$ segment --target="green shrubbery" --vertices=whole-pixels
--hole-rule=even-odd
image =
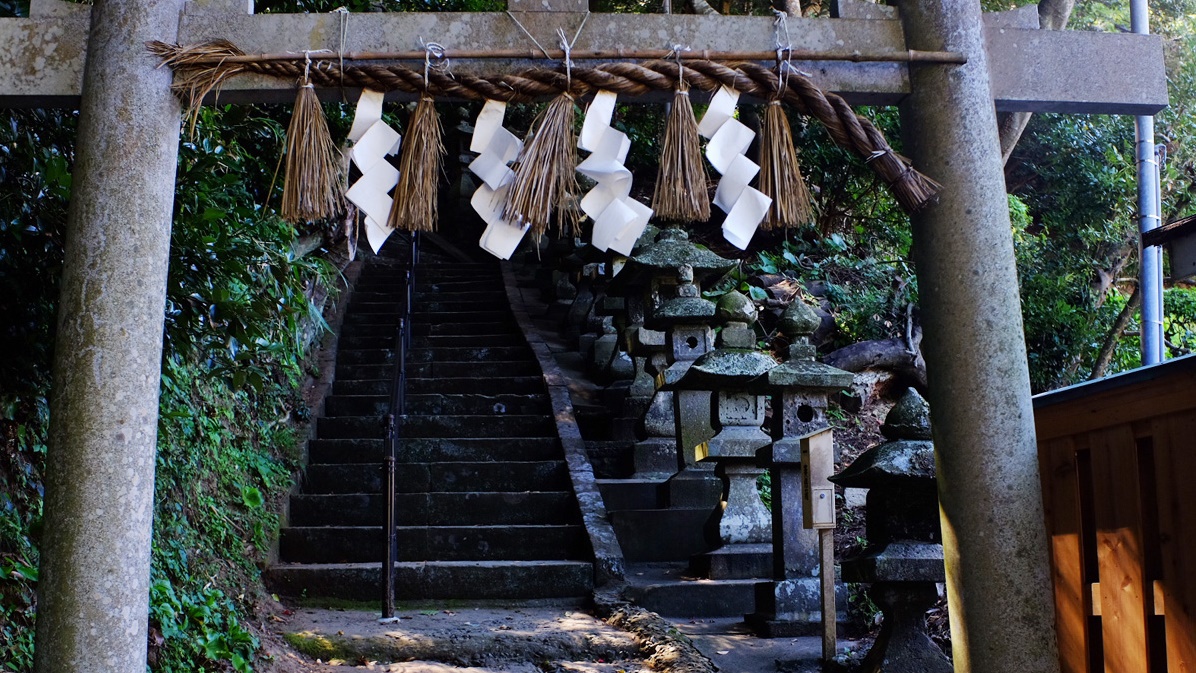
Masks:
[[[243,108],[203,109],[195,138],[183,140],[180,155],[167,298],[156,482],[151,595],[151,660],[158,671],[248,670],[258,645],[246,622],[260,591],[259,573],[278,528],[277,510],[301,458],[295,421],[307,418],[299,392],[307,343],[323,327],[320,307],[336,272],[322,257],[298,258],[291,251],[296,232],[268,208],[271,173],[260,161],[278,155],[286,110]],[[0,168],[15,178],[3,181],[0,227],[0,309],[13,318],[0,333],[6,355],[0,368],[1,438],[0,473],[6,488],[0,494],[0,663],[11,671],[31,668],[42,472],[48,414],[46,399],[66,200],[69,196],[74,114],[65,112],[9,111],[0,130],[6,161]]]

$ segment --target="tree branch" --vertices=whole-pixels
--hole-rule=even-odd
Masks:
[[[1141,303],[1141,295],[1139,286],[1135,288],[1128,301],[1116,319],[1105,340],[1098,354],[1090,379],[1091,380],[1103,377],[1114,355],[1117,343],[1130,322]]]
[[[925,364],[920,351],[920,343],[922,335],[920,327],[915,324],[912,335],[912,351],[907,345],[906,339],[901,337],[882,340],[864,341],[841,348],[826,355],[821,360],[826,364],[847,371],[855,373],[869,369],[880,369],[892,372],[911,381],[924,391],[927,384]]]

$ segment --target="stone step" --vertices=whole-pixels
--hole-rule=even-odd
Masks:
[[[525,345],[519,346],[490,346],[485,344],[483,339],[479,339],[474,345],[465,347],[457,346],[445,346],[439,345],[431,348],[419,346],[414,347],[408,354],[408,363],[433,362],[476,362],[529,360],[534,356],[531,348]]]
[[[687,619],[700,618],[735,617],[741,618],[756,611],[755,591],[759,579],[744,579],[712,581],[693,581],[697,578],[685,576],[685,570],[677,569],[662,571],[653,569],[645,570],[643,566],[632,565],[628,569],[627,575],[631,585],[625,589],[624,596],[637,605],[666,617]]]
[[[351,306],[356,302],[393,302],[401,304],[404,293],[402,287],[397,285],[393,287],[382,285],[384,286],[377,287],[370,285],[363,286],[362,281],[355,285],[349,306]]]
[[[397,330],[393,329],[380,334],[348,336],[342,333],[337,342],[338,349],[360,350],[379,349],[392,350],[396,343]]]
[[[484,415],[551,415],[551,406],[547,393],[517,394],[487,394],[480,392],[471,394],[409,394],[406,399],[406,412],[411,415],[457,415],[461,414]]]
[[[544,392],[545,386],[542,375],[496,378],[458,377],[429,379],[413,378],[408,380],[408,393],[416,395],[423,394],[438,394],[469,393],[483,390],[488,394],[527,394]]]
[[[362,326],[389,327],[392,331],[396,329],[403,315],[397,312],[391,313],[368,313],[346,312],[343,324],[347,326]]]
[[[498,281],[501,276],[498,268],[487,264],[467,264],[459,265],[453,264],[446,267],[428,265],[415,269],[421,281],[433,286],[448,282],[463,282]]]
[[[492,491],[497,492],[544,491],[571,490],[567,467],[562,460],[544,461],[494,462],[408,462],[396,467],[397,491],[403,493]],[[303,492],[315,494],[379,493],[383,491],[384,481],[381,463],[311,463],[306,468]]]
[[[340,332],[340,338],[342,341],[347,338],[362,337],[387,337],[392,345],[398,333],[398,324],[397,320],[392,324],[382,325],[360,324],[347,323],[342,325]]]
[[[406,400],[406,412],[411,415],[470,414],[475,415],[506,415],[548,414],[551,410],[547,395],[542,393],[519,395],[453,394],[407,395]],[[326,399],[324,412],[326,417],[353,416],[381,416],[389,413],[390,397],[386,395],[331,395]]]
[[[388,278],[384,277],[372,278],[359,280],[354,287],[351,302],[358,299],[367,300],[394,301],[402,301],[406,296],[406,290],[403,285],[404,281],[402,277]]]
[[[343,376],[342,367],[350,365],[372,365],[393,364],[394,351],[390,347],[362,349],[343,347],[338,349],[336,361],[339,374]]]
[[[553,437],[511,437],[507,438],[428,438],[400,440],[397,456],[398,463],[477,462],[498,459],[518,462],[559,460],[561,456],[559,440]],[[308,442],[309,460],[311,464],[381,463],[389,450],[384,439],[315,439]]]
[[[690,559],[689,572],[696,576],[717,580],[732,579],[765,579],[773,576],[773,555],[771,542],[762,544],[727,544],[706,553],[694,555]]]
[[[509,377],[522,376],[534,376],[542,374],[538,362],[531,360],[505,361],[496,360],[461,362],[444,361],[430,362],[409,362],[406,369],[409,378],[435,379],[442,378],[479,377],[478,382],[484,391],[486,382],[497,376]]]
[[[490,525],[531,525],[535,524],[562,525],[577,522],[579,514],[572,492],[560,491],[538,492],[519,492],[406,493],[396,495],[396,521],[401,526]],[[304,527],[319,526],[381,526],[384,521],[384,495],[380,493],[354,493],[350,494],[297,494],[290,497],[289,519],[292,525]]]
[[[364,395],[370,396],[379,395],[389,396],[392,392],[393,380],[389,378],[362,380],[339,379],[333,381],[332,391],[334,395],[357,396]]]
[[[325,399],[324,416],[329,417],[354,416],[382,416],[390,412],[390,395],[330,395]]]
[[[626,441],[605,440],[607,441],[585,441],[585,447],[596,478],[603,479],[617,479],[630,478],[634,470],[634,442]],[[588,436],[584,429],[583,436]]]
[[[414,336],[412,342],[413,348],[472,347],[503,347],[526,346],[526,341],[521,335],[513,334],[508,331],[486,334],[481,333],[465,335],[427,336]]]
[[[657,478],[599,479],[595,480],[603,499],[604,504],[608,512],[623,510],[638,510],[657,509],[667,506],[666,497],[662,487],[665,478]]]
[[[395,362],[381,364],[338,364],[336,371],[336,382],[345,381],[377,381],[381,380],[387,382],[387,388],[389,392],[390,382],[394,379],[396,372]]]
[[[400,424],[400,436],[406,438],[437,437],[480,437],[537,436],[556,436],[556,425],[552,418],[543,414],[529,415],[490,415],[411,415],[403,417]]]
[[[382,293],[402,288],[406,275],[405,269],[401,267],[390,269],[364,269],[354,286],[354,294],[361,292],[371,293],[376,292]]]
[[[439,324],[444,323],[448,324],[475,325],[480,323],[485,324],[513,324],[513,318],[507,309],[495,310],[491,304],[488,310],[465,310],[454,312],[440,311],[422,306],[417,303],[413,308],[412,321],[415,326]]]
[[[418,301],[485,302],[490,302],[490,309],[497,305],[505,305],[509,302],[505,289],[496,286],[500,281],[496,280],[483,287],[479,286],[472,289],[466,288],[455,288],[448,286],[442,286],[442,289],[434,290],[428,288],[426,282],[422,288],[418,282],[413,297]]]
[[[399,424],[399,435],[403,438],[512,438],[531,438],[556,435],[556,424],[551,417],[542,415],[501,415],[497,414],[481,415],[404,416]],[[382,439],[386,437],[383,419],[378,416],[326,416],[316,419],[316,438],[325,440],[344,439]]]
[[[435,314],[417,315],[413,313],[412,318],[413,336],[417,338],[424,336],[469,336],[485,334],[518,334],[518,328],[512,316],[490,316],[485,318],[457,320],[464,314]]]
[[[480,384],[498,377],[534,377],[542,373],[538,364],[535,360],[523,360],[511,361],[492,360],[481,362],[440,361],[430,362],[408,362],[406,368],[408,379],[445,379],[474,378]],[[363,363],[342,362],[337,364],[336,379],[341,381],[393,380],[396,371],[395,362],[388,362],[371,364]]]
[[[384,419],[375,415],[351,416],[321,417],[317,419],[316,438],[321,439],[381,439],[385,437]]]
[[[714,510],[705,508],[675,508],[608,511],[609,519],[627,561],[634,562],[688,561],[691,556],[709,551],[715,546],[707,540],[716,536],[713,531],[706,532],[712,525]]]
[[[429,295],[417,295],[413,303],[413,313],[418,316],[435,314],[460,315],[482,314],[498,318],[505,317],[509,312],[505,307],[506,303],[505,298],[500,301],[497,296],[490,298],[473,298],[465,300],[452,300],[441,297],[436,294]]]
[[[587,552],[588,539],[581,525],[502,525],[494,526],[397,526],[397,561],[534,560],[568,560],[582,558]],[[285,562],[302,563],[345,563],[366,562],[382,558],[385,547],[384,529],[380,526],[326,526],[322,527],[289,527],[281,529],[279,543],[279,559]]]
[[[350,301],[346,308],[346,314],[399,314],[403,312],[403,302],[394,297],[389,300],[374,300],[366,301],[355,295]]]
[[[395,598],[399,601],[442,600],[498,600],[513,606],[518,601],[560,601],[571,604],[587,601],[593,589],[593,565],[585,561],[486,561],[416,562],[395,564]],[[277,564],[267,570],[266,579],[272,591],[287,597],[328,598],[363,601],[381,601],[382,564],[374,562],[357,564]]]

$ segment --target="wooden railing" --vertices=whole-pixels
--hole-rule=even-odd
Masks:
[[[1063,673],[1196,673],[1196,355],[1035,397],[1035,412],[1044,502],[1054,584],[1058,642]]]

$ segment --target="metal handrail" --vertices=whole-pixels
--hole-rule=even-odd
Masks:
[[[394,617],[395,565],[397,554],[396,508],[395,501],[397,492],[396,465],[400,434],[399,423],[405,412],[407,372],[406,367],[407,355],[412,345],[412,310],[415,280],[415,266],[418,260],[419,232],[412,232],[410,240],[410,258],[404,277],[404,300],[403,315],[400,319],[394,345],[394,374],[388,413],[386,417],[386,436],[388,451],[384,459],[385,481],[385,523],[386,541],[383,565],[383,618]]]

